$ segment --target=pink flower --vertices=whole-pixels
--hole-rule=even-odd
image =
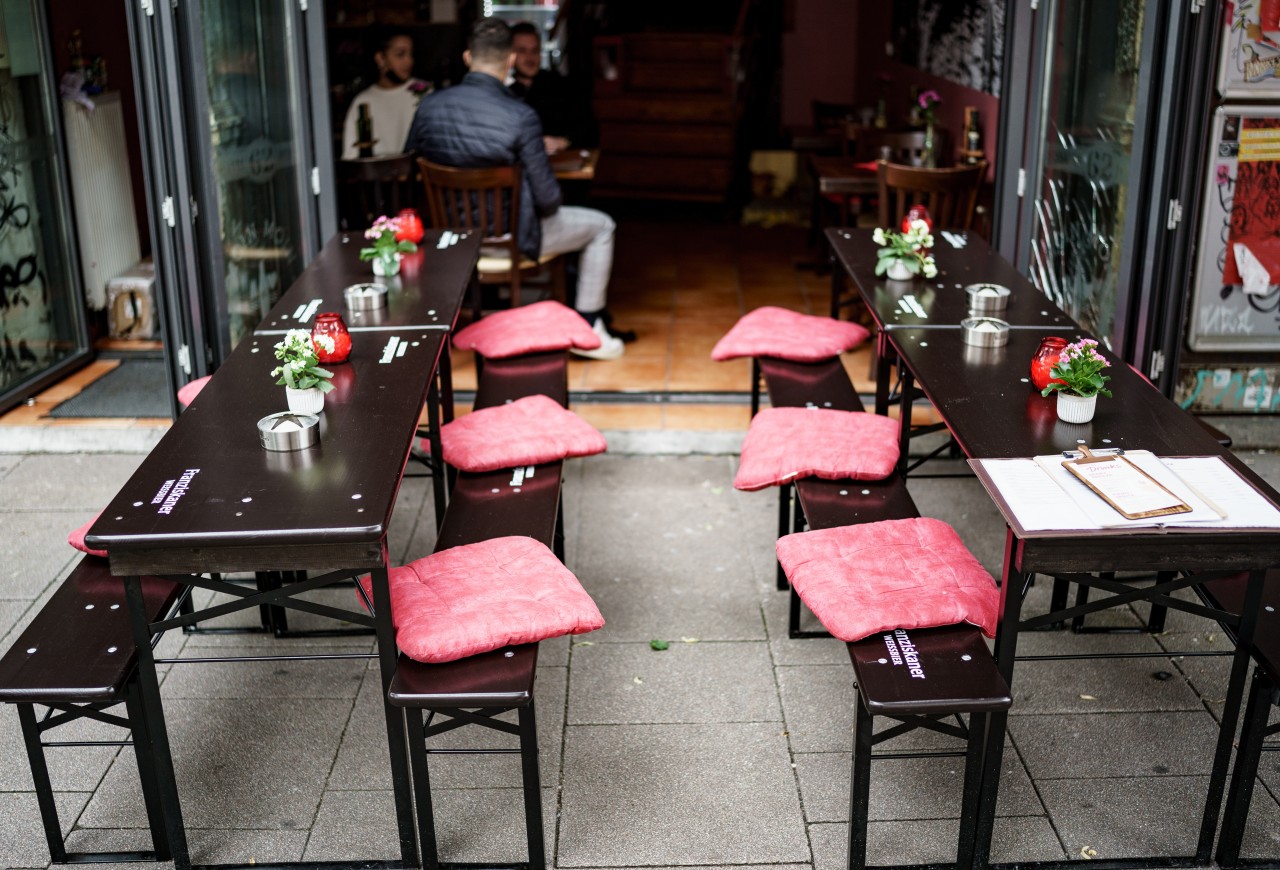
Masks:
[[[923,109],[930,109],[934,106],[940,104],[941,100],[939,95],[936,90],[929,89],[919,94],[918,101],[919,106]]]

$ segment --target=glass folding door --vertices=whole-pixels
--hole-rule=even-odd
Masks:
[[[3,0],[0,4],[0,412],[45,386],[88,354],[80,291],[70,239],[66,176],[59,156],[62,152],[56,119],[57,97],[41,19],[33,0]]]

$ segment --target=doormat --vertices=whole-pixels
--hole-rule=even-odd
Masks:
[[[78,394],[54,407],[47,415],[54,418],[169,418],[171,414],[164,360],[123,360],[119,366],[88,385]]]

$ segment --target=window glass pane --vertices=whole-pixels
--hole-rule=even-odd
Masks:
[[[285,2],[278,0],[206,0],[201,4],[209,87],[210,130],[225,266],[226,304],[231,345],[251,331],[303,269],[299,249],[302,233],[296,160],[298,136],[294,121],[298,90],[289,61],[295,43]]]

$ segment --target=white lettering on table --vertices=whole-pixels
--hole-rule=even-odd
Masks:
[[[920,662],[918,653],[906,630],[897,628],[894,632],[894,637],[900,650],[904,661],[912,678],[927,679]]]
[[[200,472],[200,468],[189,468],[184,471],[173,486],[169,489],[168,494],[157,513],[169,515],[181,497],[185,494],[195,475]]]
[[[322,303],[322,299],[313,299],[302,312],[302,313],[297,319],[301,322],[305,322],[311,318],[316,312]]]
[[[166,481],[158,491],[151,501],[151,504],[160,504],[174,484],[176,480],[172,479]]]
[[[380,364],[388,364],[392,362],[397,353],[397,348],[401,341],[398,336],[391,336],[384,348],[382,355],[379,361]]]

